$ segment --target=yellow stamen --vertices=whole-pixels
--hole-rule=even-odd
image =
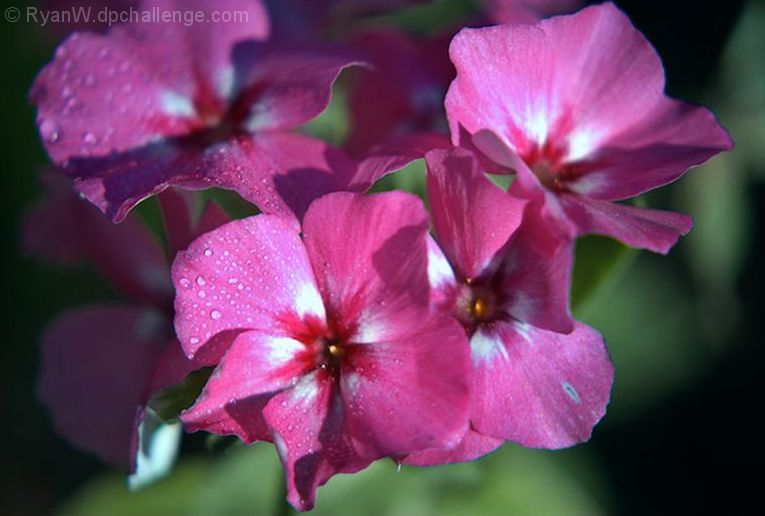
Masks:
[[[476,298],[472,304],[471,310],[473,314],[477,318],[483,318],[487,313],[488,308],[487,304],[484,300],[480,298]]]
[[[334,344],[332,344],[328,346],[328,350],[330,354],[334,357],[340,358],[340,357],[344,356],[345,352],[345,351],[341,346]]]

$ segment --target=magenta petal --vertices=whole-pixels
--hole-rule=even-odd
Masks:
[[[148,392],[152,394],[158,391],[180,383],[192,372],[207,364],[197,363],[187,358],[178,340],[173,336],[166,345],[164,350],[158,360]]]
[[[614,200],[630,198],[678,179],[691,167],[700,164],[722,151],[731,149],[733,145],[729,135],[719,124],[712,113],[704,108],[671,99],[663,98],[640,123],[604,143],[604,148],[599,150],[588,165],[593,171],[582,175],[580,179],[572,181],[570,189],[597,199]]]
[[[456,145],[460,143],[460,125],[471,135],[483,129],[506,130],[508,134],[501,134],[518,148],[527,142],[526,126],[542,122],[551,118],[556,106],[552,93],[554,66],[554,56],[544,32],[535,26],[521,25],[507,25],[477,29],[463,29],[453,38],[449,51],[451,59],[457,69],[457,77],[452,83],[446,95],[445,104],[453,141]],[[545,128],[540,125],[536,131],[541,131]]]
[[[71,160],[65,170],[70,176],[77,177],[77,186],[80,192],[114,220],[119,221],[141,200],[174,184],[195,189],[213,187],[232,189],[267,213],[280,212],[302,215],[310,202],[324,193],[345,189],[355,171],[355,165],[343,152],[319,140],[296,134],[275,132],[241,137],[215,145],[204,151],[198,147],[177,141],[161,141],[139,149],[106,158]]]
[[[473,279],[481,275],[497,257],[498,252],[505,247],[520,225],[526,201],[508,195],[495,185],[480,171],[477,159],[468,151],[458,149],[451,151],[433,151],[427,154],[428,173],[427,186],[436,238],[453,267],[466,279]]]
[[[356,169],[352,160],[342,151],[320,140],[297,134],[275,132],[261,134],[254,138],[252,147],[248,152],[252,160],[252,165],[232,177],[227,183],[245,198],[258,206],[263,212],[270,213],[278,212],[292,213],[301,219],[311,202],[325,194],[336,191],[346,190]]]
[[[428,227],[428,218],[421,201],[410,193],[390,192],[367,196],[349,193],[335,193],[326,195],[313,203],[306,213],[303,226],[304,240],[322,297],[326,304],[329,319],[336,318],[343,323],[353,342],[376,342],[382,340],[394,340],[401,335],[407,335],[421,326],[423,314],[427,312],[429,302],[428,287],[426,238]]]
[[[605,3],[583,9],[572,16],[555,17],[540,23],[556,56],[555,86],[561,105],[574,124],[574,132],[568,134],[569,144],[574,147],[569,153],[582,155],[586,152],[577,148],[580,142],[590,148],[595,148],[609,137],[618,133],[641,120],[663,96],[664,74],[660,59],[650,44],[613,3]]]
[[[283,334],[283,319],[312,314],[319,317],[324,317],[324,308],[316,288],[309,262],[299,236],[300,228],[293,219],[276,215],[258,215],[250,218],[233,221],[201,236],[191,244],[187,251],[178,254],[172,268],[173,281],[176,286],[176,329],[178,337],[187,355],[192,358],[204,351],[205,362],[223,353],[239,333],[254,329],[273,334]]]
[[[481,0],[480,3],[490,21],[497,24],[522,23],[534,23],[548,16],[572,12],[581,6],[580,0]]]
[[[397,340],[360,345],[350,350],[349,361],[341,376],[341,386],[346,409],[349,429],[360,455],[372,459],[390,455],[401,455],[429,448],[452,448],[460,442],[467,428],[469,397],[467,379],[469,351],[463,328],[453,319],[439,316],[424,322],[417,332],[407,334]]]
[[[560,197],[562,205],[568,216],[576,225],[580,234],[592,233],[610,236],[632,247],[642,248],[663,254],[667,254],[681,236],[685,235],[692,229],[693,221],[689,216],[673,212],[641,208],[592,199],[576,195],[566,194]]]
[[[273,433],[273,439],[285,470],[289,502],[300,511],[310,510],[314,505],[316,489],[327,482],[334,474],[356,472],[368,466],[371,461],[360,458],[356,453],[349,437],[346,425],[344,408],[338,392],[330,377],[312,373],[300,379],[294,388],[279,393],[270,400],[262,412]]]
[[[410,455],[405,458],[403,462],[404,464],[416,466],[428,466],[460,462],[471,461],[483,456],[499,448],[504,442],[504,440],[486,436],[479,433],[472,429],[468,429],[463,438],[457,446],[451,449],[436,449],[421,451]]]
[[[57,430],[74,444],[95,453],[104,461],[114,465],[133,468],[137,443],[137,430],[155,366],[168,341],[169,326],[158,313],[152,310],[125,306],[87,308],[68,312],[49,325],[42,339],[42,361],[38,391],[40,397],[51,411]]]
[[[613,380],[613,368],[601,336],[588,326],[577,323],[573,332],[567,335],[542,330],[514,321],[498,324],[492,329],[479,329],[471,339],[472,357],[474,370],[472,390],[473,402],[472,422],[478,433],[512,441],[528,447],[554,449],[567,447],[588,439],[594,426],[605,413]]]
[[[261,39],[267,35],[267,19],[260,1],[227,0],[215,4],[215,10],[246,11],[248,21],[235,23],[202,23],[187,27],[180,23],[138,23],[117,26],[104,36],[88,33],[74,33],[58,48],[54,60],[39,73],[29,96],[38,109],[38,124],[43,141],[54,162],[59,164],[75,156],[101,156],[145,145],[159,137],[183,135],[199,126],[194,100],[208,97],[215,103],[222,102],[229,92],[233,73],[229,54],[237,41],[250,38]],[[163,11],[189,10],[189,2],[159,1],[145,5],[146,10],[156,5]],[[207,2],[195,1],[193,7],[210,15],[211,7]]]
[[[366,191],[377,181],[386,175],[399,170],[405,167],[415,160],[423,158],[428,151],[435,149],[446,149],[451,147],[449,139],[444,135],[433,133],[419,133],[395,138],[376,146],[366,153],[358,163],[357,169],[349,189],[353,191]]]
[[[569,296],[573,263],[574,242],[572,237],[561,233],[561,225],[569,226],[568,222],[553,217],[547,210],[549,204],[557,205],[557,201],[553,199],[546,204],[542,201],[534,201],[527,206],[522,224],[505,256],[503,290],[506,294],[507,300],[504,308],[514,318],[541,328],[567,333],[573,329],[573,322],[569,310]]]
[[[417,132],[444,132],[446,128],[443,104],[443,98],[447,87],[454,74],[447,52],[450,32],[432,37],[416,39],[402,32],[377,30],[364,30],[350,41],[352,48],[362,51],[373,67],[361,70],[356,75],[349,94],[350,128],[345,148],[355,157],[364,154],[377,145],[391,138]]]
[[[246,424],[236,417],[239,413],[230,414],[227,410],[231,405],[244,401],[251,402],[251,398],[259,402],[261,409],[270,397],[295,383],[304,372],[299,357],[305,350],[305,344],[290,338],[274,336],[250,331],[238,336],[226,353],[194,405],[183,413],[181,418],[188,431],[204,430],[218,434],[236,434],[247,443],[259,440],[270,440],[270,434],[260,414],[252,413],[246,419]],[[249,409],[255,408],[248,402]]]
[[[240,82],[257,92],[246,126],[249,131],[291,129],[307,122],[316,117],[329,105],[333,83],[345,68],[363,64],[344,52],[336,50],[322,50],[314,47],[298,48],[285,48],[262,46],[256,42],[240,45],[236,50],[234,59],[241,74]]]

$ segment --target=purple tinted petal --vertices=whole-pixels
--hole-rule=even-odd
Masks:
[[[230,23],[203,23],[186,26],[182,23],[136,23],[117,26],[104,36],[88,33],[74,33],[58,48],[54,60],[41,71],[32,88],[30,98],[38,108],[37,119],[42,139],[55,163],[62,163],[74,156],[101,156],[145,145],[160,137],[183,135],[200,127],[199,110],[202,104],[214,104],[220,109],[231,89],[233,69],[230,63],[230,53],[236,41],[249,38],[262,39],[267,35],[267,20],[261,4],[257,1],[227,0],[214,6],[216,10],[228,9],[246,13],[248,22]],[[195,1],[193,6],[175,1],[147,2],[144,8],[158,7],[162,11],[200,10],[212,15],[210,3]]]
[[[87,308],[68,312],[49,325],[42,339],[42,361],[38,391],[40,397],[51,411],[57,430],[75,445],[93,452],[107,463],[133,469],[137,442],[137,431],[151,378],[158,360],[168,341],[169,325],[158,313],[151,310],[125,306]]]
[[[157,142],[148,146],[106,158],[72,160],[65,171],[76,178],[79,191],[114,220],[119,221],[139,202],[148,196],[162,191],[171,184],[195,189],[217,187],[236,190],[243,197],[268,213],[281,212],[302,215],[310,202],[322,194],[347,188],[355,169],[354,164],[340,151],[319,140],[295,134],[275,132],[235,138],[229,141],[216,144],[204,151],[197,145],[179,140]]]
[[[349,188],[354,191],[365,191],[381,178],[388,174],[399,170],[405,167],[415,160],[423,158],[427,152],[433,149],[444,149],[452,147],[447,136],[433,133],[419,133],[392,139],[371,149],[358,163],[357,170]]]
[[[234,58],[241,74],[240,81],[244,88],[253,92],[255,98],[244,126],[252,132],[263,130],[291,129],[307,122],[319,115],[329,105],[333,83],[344,68],[362,64],[347,53],[339,50],[323,50],[315,47],[285,48],[264,46],[255,42],[240,45],[236,50]]]

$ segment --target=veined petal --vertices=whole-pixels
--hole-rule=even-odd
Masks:
[[[127,306],[104,306],[87,308],[67,312],[49,325],[42,338],[42,361],[38,391],[38,395],[51,411],[57,430],[78,447],[94,452],[105,462],[132,470],[135,466],[135,455],[137,448],[137,429],[143,415],[143,408],[148,396],[149,384],[158,360],[168,341],[169,325],[159,313],[149,309]]]
[[[612,237],[632,247],[642,248],[664,254],[668,252],[681,236],[690,232],[693,222],[689,216],[679,213],[641,208],[593,199],[578,195],[566,194],[561,197],[561,202],[571,221],[575,223],[580,234],[594,233]]]
[[[366,196],[348,193],[333,193],[320,198],[309,207],[303,224],[304,240],[322,297],[326,301],[328,317],[341,323],[351,342],[366,343],[394,339],[399,335],[406,335],[421,326],[424,314],[428,313],[429,299],[427,265],[427,215],[420,200],[411,194],[400,191]]]

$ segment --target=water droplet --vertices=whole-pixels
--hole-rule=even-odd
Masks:
[[[220,319],[222,315],[220,311],[216,310],[212,310],[210,313],[210,317],[215,320],[219,320]]]
[[[97,141],[96,137],[93,133],[89,132],[85,132],[83,135],[83,142],[87,145],[95,145]]]
[[[190,344],[195,345],[199,343],[200,341],[201,340],[197,337],[191,337],[189,340]]]
[[[212,249],[208,248],[207,247],[204,251],[204,255],[208,257],[214,256],[213,255],[214,253]]]
[[[180,277],[179,283],[182,287],[186,288],[190,288],[191,284],[191,283],[188,278],[182,277],[181,279]]]
[[[51,143],[55,143],[59,140],[60,136],[58,129],[56,125],[51,119],[46,119],[41,122],[40,127],[40,131],[43,138]]]
[[[206,285],[206,281],[201,275],[197,277],[196,280],[197,285],[202,286]]]

